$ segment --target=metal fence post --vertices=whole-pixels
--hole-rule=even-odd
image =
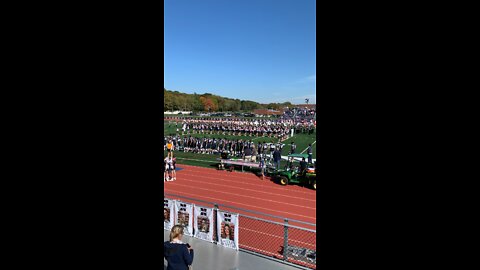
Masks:
[[[288,220],[289,219],[285,218],[284,231],[284,243],[283,256],[284,261],[287,261],[288,259]]]
[[[218,234],[217,227],[218,229],[217,222],[218,222],[217,217],[218,206],[215,202],[214,207],[214,230],[213,230],[215,233],[213,239],[214,239],[214,243],[217,244],[218,244]]]

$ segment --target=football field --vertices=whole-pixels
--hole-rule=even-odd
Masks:
[[[287,156],[290,150],[290,145],[292,141],[297,145],[296,153],[307,153],[308,144],[311,143],[312,147],[313,159],[316,159],[316,131],[312,134],[297,134],[281,143],[286,144],[282,150],[282,156]],[[219,162],[215,159],[219,158],[219,155],[214,155],[191,153],[184,153],[175,151],[175,155],[179,163],[196,166],[209,167],[213,167]],[[181,137],[190,136],[201,138],[219,138],[234,139],[251,140],[254,142],[278,143],[278,139],[274,138],[264,137],[237,136],[217,134],[199,134],[181,135],[181,124],[178,125],[179,130],[179,134]],[[168,136],[177,134],[176,127],[174,122],[164,122],[164,135]],[[166,156],[166,151],[164,151],[164,156]]]

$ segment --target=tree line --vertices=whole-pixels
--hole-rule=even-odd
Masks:
[[[257,109],[272,109],[276,110],[293,105],[289,102],[281,103],[275,103],[263,104],[252,101],[246,100],[233,99],[219,96],[208,93],[202,94],[196,94],[198,93],[190,94],[182,93],[175,91],[168,90],[164,88],[164,104],[165,110],[172,111],[180,110],[183,111],[208,112],[227,112],[250,111]]]

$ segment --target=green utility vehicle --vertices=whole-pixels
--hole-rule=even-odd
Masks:
[[[271,175],[282,185],[297,184],[305,186],[311,187],[316,190],[316,173],[314,168],[308,168],[302,172],[300,170],[300,166],[294,165],[294,161],[303,158],[308,158],[308,155],[304,154],[292,154],[288,156],[288,161],[285,169],[271,172]]]

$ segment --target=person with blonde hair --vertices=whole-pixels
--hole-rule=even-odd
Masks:
[[[176,225],[172,227],[170,234],[170,241],[166,241],[164,244],[164,256],[168,263],[167,270],[188,270],[193,261],[194,256],[194,252],[188,243],[186,244],[181,241],[184,233],[184,227],[180,225]]]

